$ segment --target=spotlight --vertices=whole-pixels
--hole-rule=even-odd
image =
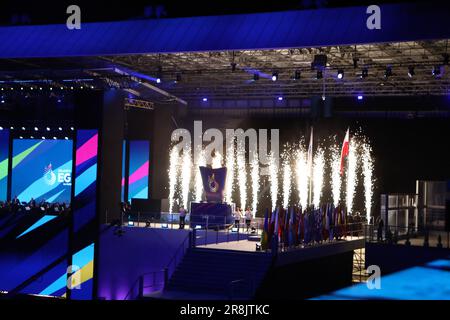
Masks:
[[[34,130],[37,131],[39,130],[38,127],[34,127]]]
[[[21,139],[23,139],[23,136],[18,137]]]
[[[61,85],[60,89],[63,90],[64,89]]]
[[[203,102],[207,102],[208,100],[205,96],[202,100]]]
[[[272,78],[271,77],[272,81],[277,81],[278,79],[278,72],[274,72],[273,71]]]
[[[363,100],[363,95],[358,95],[357,98],[359,100]]]
[[[4,104],[5,102],[4,98],[3,100],[2,98],[1,103]]]
[[[279,96],[278,99],[278,101],[283,101],[283,97],[281,96]]]
[[[80,89],[83,89],[83,86],[80,86]]]
[[[339,69],[337,74],[337,78],[340,79],[342,79],[344,76],[344,71],[341,69]]]
[[[48,127],[45,128],[47,129],[45,130],[50,131],[50,128]]]
[[[21,87],[20,90],[23,90],[25,88]]]
[[[1,91],[4,91],[4,88],[2,86]]]
[[[301,72],[298,70],[297,69],[294,73],[294,80],[299,80],[301,77]]]
[[[32,87],[30,87],[30,90],[34,90],[34,88]]]
[[[325,101],[326,100],[326,96],[324,95],[322,95],[322,100]]]
[[[55,140],[58,138],[54,137],[52,138]]]
[[[62,131],[62,127],[58,127],[58,130],[61,131]]]
[[[30,136],[31,139],[34,139],[34,136]]]
[[[51,87],[48,89],[51,91],[54,89]]]
[[[69,129],[73,131],[74,129],[74,127],[69,127],[71,128]]]
[[[72,85],[70,88],[72,91],[74,89]]]
[[[60,98],[56,101],[59,103],[63,102],[62,101]]]
[[[3,127],[0,126],[0,130],[3,130]]]
[[[26,130],[26,128],[24,127],[20,128],[23,130]]]
[[[387,66],[384,74],[384,77],[387,78],[391,76],[392,76],[392,68],[391,66]]]
[[[323,78],[323,74],[322,70],[317,70],[316,80],[317,79],[322,79]]]
[[[254,81],[258,81],[260,76],[259,75],[258,73],[254,73],[253,75],[253,79]]]
[[[237,63],[233,62],[229,65],[231,65],[231,68],[232,72],[235,72],[236,68],[236,64]]]
[[[42,138],[44,141],[46,139],[43,135]]]
[[[361,74],[361,78],[365,78],[368,77],[368,68],[363,68]]]
[[[68,137],[64,137],[65,140],[69,140]]]
[[[42,90],[42,87],[39,87],[39,90]]]
[[[432,75],[436,77],[440,76],[441,72],[441,67],[439,66],[434,66],[432,70]]]
[[[408,69],[408,75],[411,79],[415,74],[415,70],[414,66],[409,66]]]
[[[161,83],[161,78],[158,77],[156,80],[156,81],[158,84]]]
[[[14,127],[12,126],[9,128],[12,130],[14,130]]]

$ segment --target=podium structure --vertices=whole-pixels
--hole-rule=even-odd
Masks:
[[[233,221],[231,205],[223,202],[224,196],[224,190],[227,172],[227,168],[225,167],[214,169],[213,168],[200,166],[199,168],[201,175],[206,198],[206,202],[191,202],[190,219],[190,224],[192,228],[225,228],[233,223]]]

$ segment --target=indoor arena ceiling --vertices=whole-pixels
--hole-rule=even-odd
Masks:
[[[281,96],[285,98],[299,98],[315,96],[353,96],[359,94],[370,96],[409,95],[447,95],[450,91],[450,82],[448,62],[448,40],[390,43],[349,46],[337,46],[301,49],[257,50],[160,54],[47,59],[13,59],[0,61],[0,78],[6,86],[14,79],[43,78],[54,81],[68,76],[80,79],[92,77],[107,83],[131,87],[143,97],[156,100],[171,99],[175,97],[188,101],[204,99],[270,99]],[[317,79],[317,69],[312,68],[311,64],[316,55],[327,55],[327,62],[321,79]],[[151,86],[141,86],[135,79],[143,83],[147,82]],[[276,72],[278,76],[277,81],[272,81],[272,76]],[[343,71],[342,80],[337,77],[338,71]],[[169,94],[163,96],[161,89]],[[161,78],[161,82],[157,83],[156,78]]]

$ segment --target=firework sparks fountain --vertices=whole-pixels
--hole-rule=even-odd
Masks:
[[[336,208],[339,203],[341,190],[341,185],[340,164],[340,157],[339,150],[338,146],[334,146],[332,150],[331,177],[331,183],[332,195],[333,203]]]
[[[272,152],[269,157],[270,161],[269,168],[270,176],[269,174],[270,186],[270,190],[272,205],[272,210],[276,209],[278,194],[278,167],[277,162]]]
[[[364,191],[365,201],[366,217],[368,223],[370,220],[372,203],[373,193],[373,161],[371,155],[371,149],[369,144],[365,142],[362,147],[363,148],[362,157],[362,164],[364,180]]]
[[[243,148],[239,148],[238,147],[236,160],[237,160],[238,177],[238,181],[240,196],[240,204],[241,208],[245,209],[247,205],[247,177],[246,162],[245,151]]]
[[[347,172],[346,193],[346,201],[348,215],[352,212],[355,193],[358,180],[357,177],[357,153],[358,145],[355,139],[351,138],[349,142],[348,168]]]
[[[206,166],[206,160],[204,150],[200,150],[198,158],[197,163],[194,169],[195,169],[195,184],[194,188],[195,200],[196,202],[200,202],[202,199],[203,188],[203,184],[201,174],[199,168],[201,166]]]
[[[192,170],[191,149],[189,148],[190,149],[186,149],[183,151],[182,160],[180,165],[181,167],[181,204],[185,207],[183,208],[187,208],[188,203],[188,199],[190,187],[190,183]]]
[[[168,172],[169,180],[169,212],[172,212],[177,182],[178,173],[179,165],[178,167],[179,159],[179,154],[177,149],[176,148],[172,148],[169,159],[169,168]]]
[[[313,181],[313,204],[316,209],[320,206],[320,200],[322,195],[324,176],[324,169],[325,165],[324,158],[324,152],[322,148],[319,148],[314,156],[313,173],[312,177]]]
[[[286,208],[289,206],[289,201],[291,190],[291,180],[292,172],[290,164],[290,160],[287,155],[286,155],[282,165],[283,179],[282,188],[283,186],[283,207]]]
[[[300,206],[304,209],[307,207],[308,195],[308,178],[307,157],[305,152],[302,147],[297,151],[296,158],[296,174],[297,186],[299,201]]]

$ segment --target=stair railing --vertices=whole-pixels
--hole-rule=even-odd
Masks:
[[[160,288],[165,289],[167,285],[170,275],[174,272],[170,272],[170,269],[173,264],[174,271],[179,261],[180,252],[182,252],[182,257],[186,251],[192,245],[191,238],[192,234],[190,230],[188,234],[185,238],[169,261],[165,268],[161,270],[153,271],[142,274],[137,278],[124,298],[124,300],[132,299],[135,297],[142,298],[144,294],[144,290],[148,288]],[[149,285],[145,285],[145,278],[150,275],[152,276],[152,283]],[[157,274],[163,274],[163,278],[162,282],[157,282],[156,279]],[[138,295],[133,297],[132,293],[136,288],[138,285]],[[188,246],[186,246],[186,242],[190,242]]]

